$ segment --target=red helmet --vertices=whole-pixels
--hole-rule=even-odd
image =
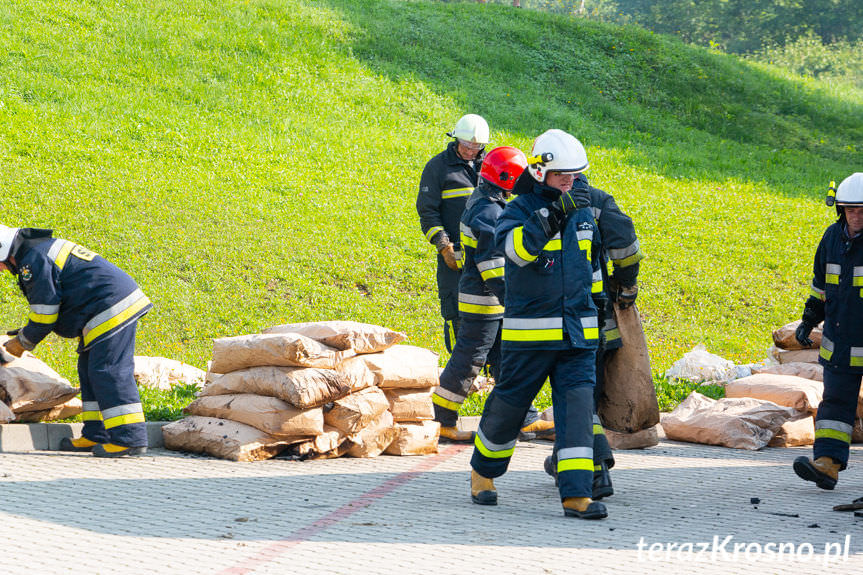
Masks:
[[[487,153],[483,160],[480,176],[487,181],[508,191],[512,191],[516,181],[527,167],[527,159],[524,153],[518,149],[510,146],[500,146]]]

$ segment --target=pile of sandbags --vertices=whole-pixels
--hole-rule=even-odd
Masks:
[[[213,358],[198,398],[184,410],[191,416],[162,428],[166,447],[244,461],[267,459],[281,453],[301,459],[338,457],[344,455],[372,458],[384,452],[399,455],[435,453],[440,427],[433,421],[432,390],[438,381],[438,355],[422,348],[398,344],[407,336],[380,326],[343,321],[279,325],[262,333],[214,340]]]
[[[76,397],[80,389],[71,386],[70,382],[28,351],[18,358],[1,350],[2,358],[0,367],[0,423],[6,423],[10,421],[29,422],[45,421],[68,418],[80,413],[82,405],[80,399]],[[3,335],[0,339],[0,347],[9,338]]]

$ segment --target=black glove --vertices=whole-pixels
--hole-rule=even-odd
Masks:
[[[638,289],[637,284],[629,287],[620,286],[617,295],[617,301],[618,305],[621,310],[626,309],[634,304],[638,293]]]
[[[588,190],[580,189],[573,189],[561,194],[559,198],[553,202],[552,207],[561,212],[564,216],[568,216],[572,212],[590,205],[590,198]]]
[[[554,204],[551,204],[547,207],[543,207],[533,213],[538,219],[547,238],[550,239],[558,233],[565,224],[566,218],[562,211],[555,208]]]
[[[20,330],[20,328],[15,328],[17,329],[13,329],[6,332],[6,335],[13,337],[17,336]]]
[[[795,338],[803,347],[808,348],[813,345],[813,341],[809,338],[810,332],[814,329],[815,325],[806,321],[801,321],[795,332]]]

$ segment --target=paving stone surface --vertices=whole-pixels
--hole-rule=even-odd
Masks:
[[[519,443],[509,473],[497,480],[500,506],[480,507],[469,502],[469,447],[442,445],[438,456],[332,460],[305,462],[283,460],[237,463],[155,449],[137,459],[99,460],[87,455],[52,452],[0,453],[0,573],[358,574],[469,573],[532,575],[583,573],[686,573],[745,574],[863,573],[863,518],[832,511],[832,506],[863,496],[863,448],[853,447],[852,463],[833,492],[822,491],[794,476],[790,461],[811,449],[769,449],[753,452],[665,441],[644,451],[618,451],[613,476],[616,493],[606,501],[610,515],[606,520],[590,522],[564,518],[553,482],[542,470],[543,458],[551,452],[550,443]]]

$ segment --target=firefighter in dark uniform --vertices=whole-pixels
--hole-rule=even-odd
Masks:
[[[608,516],[604,504],[591,500],[594,469],[593,446],[593,388],[595,380],[596,351],[600,337],[600,314],[605,305],[600,264],[600,239],[587,192],[571,189],[576,175],[589,168],[584,148],[576,138],[560,130],[549,130],[535,140],[528,167],[515,188],[520,193],[505,209],[496,226],[496,241],[506,254],[505,273],[506,282],[505,307],[502,331],[502,361],[500,378],[485,403],[471,461],[471,497],[476,504],[495,505],[498,497],[492,479],[505,473],[514,450],[520,423],[546,378],[550,378],[555,419],[558,485],[565,515],[596,520]],[[534,180],[527,193],[519,183]]]
[[[444,340],[447,351],[452,353],[458,330],[458,284],[462,262],[459,238],[459,223],[468,198],[474,190],[481,167],[485,145],[489,144],[489,126],[483,118],[475,114],[467,114],[458,120],[452,132],[446,134],[454,139],[444,151],[432,158],[426,165],[422,173],[416,205],[422,231],[427,239],[437,249],[437,283],[442,315],[444,322]]]
[[[514,184],[527,165],[526,157],[520,150],[506,145],[490,151],[484,158],[477,188],[470,197],[460,223],[460,234],[463,262],[458,295],[459,335],[447,365],[440,377],[440,383],[432,396],[436,420],[441,424],[440,437],[457,442],[473,441],[473,433],[457,429],[458,411],[468,394],[472,383],[483,367],[488,365],[495,382],[499,377],[500,355],[500,329],[503,316],[504,288],[504,255],[495,244],[494,237],[495,224],[506,203]],[[532,405],[520,429],[520,437],[531,438],[554,432],[553,422],[540,420],[537,410]]]
[[[147,439],[144,415],[134,376],[134,345],[137,320],[151,309],[152,305],[130,276],[100,256],[70,241],[52,238],[52,230],[0,227],[0,269],[6,269],[18,277],[18,283],[29,304],[29,322],[22,328],[9,333],[15,336],[5,343],[6,350],[17,357],[32,349],[51,332],[67,338],[79,338],[78,370],[83,406],[83,438],[62,440],[61,450],[92,453],[98,457],[116,457],[141,454],[146,451]]]
[[[847,467],[851,439],[863,369],[863,173],[858,172],[843,180],[838,188],[831,187],[827,200],[828,205],[835,205],[839,218],[824,233],[815,255],[811,288],[800,323],[795,334],[798,341],[806,347],[813,345],[809,335],[814,327],[824,321],[819,361],[824,367],[823,379],[824,391],[815,419],[814,461],[802,455],[794,460],[793,469],[804,480],[815,482],[819,488],[831,490],[835,487],[839,472]]]
[[[604,291],[612,302],[616,302],[621,309],[625,309],[634,303],[638,293],[637,278],[639,271],[639,262],[645,257],[639,245],[632,219],[622,212],[610,194],[589,184],[586,175],[582,173],[576,178],[573,188],[587,191],[590,198],[591,208],[602,238],[601,266],[603,273]],[[595,467],[593,498],[599,499],[614,494],[609,471],[614,465],[614,458],[599,416],[594,413],[594,445]],[[594,399],[596,406],[603,392],[605,365],[622,345],[621,337],[615,320],[612,306],[608,305],[605,310],[602,342],[597,351],[596,381]],[[545,471],[553,476],[557,475],[554,456],[548,456],[545,462]],[[610,259],[613,270],[608,277],[608,263]]]

